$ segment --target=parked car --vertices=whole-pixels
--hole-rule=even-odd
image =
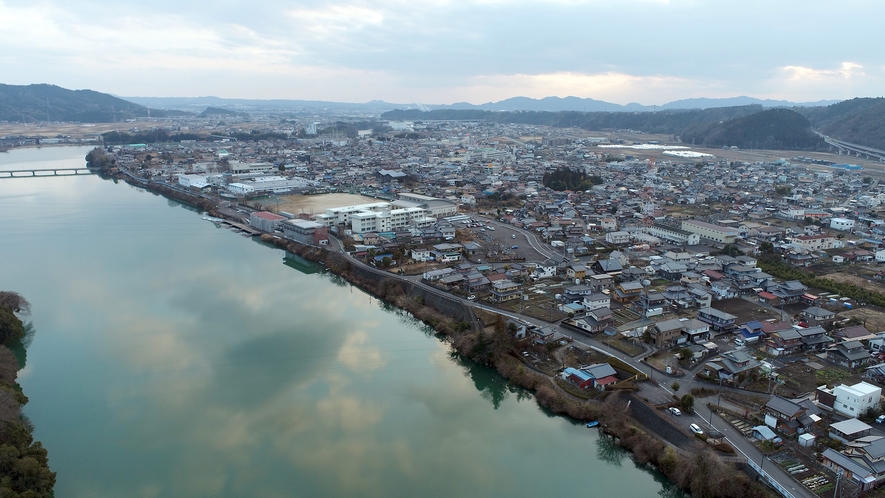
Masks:
[[[703,435],[704,433],[702,429],[696,424],[692,423],[691,425],[690,423],[690,430],[695,434],[699,435]]]
[[[468,300],[475,300],[476,298],[476,296],[472,294],[467,297]]]
[[[885,415],[881,415],[877,417],[875,421],[880,424],[885,423]]]
[[[512,239],[516,239],[516,235],[514,234],[512,234]]]
[[[677,408],[675,407],[671,407],[668,409],[671,414],[675,416],[679,416],[681,415],[681,411]]]
[[[514,250],[517,249],[518,249],[518,245],[514,245],[510,248]]]

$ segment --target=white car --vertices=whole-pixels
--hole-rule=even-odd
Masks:
[[[695,434],[699,435],[703,435],[704,433],[702,429],[696,424],[692,423],[691,425],[690,423],[690,430]]]
[[[681,411],[677,408],[675,407],[671,407],[668,409],[671,414],[675,416],[679,416],[681,415]]]
[[[472,300],[471,301],[476,299],[476,296],[472,294],[467,297],[468,300]]]

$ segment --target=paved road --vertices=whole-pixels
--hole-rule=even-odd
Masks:
[[[763,455],[741,432],[734,428],[723,419],[716,414],[711,414],[709,409],[704,404],[696,404],[696,412],[703,422],[697,424],[704,428],[712,427],[723,434],[731,445],[746,458],[751,459],[776,481],[787,490],[796,498],[817,498],[817,496],[799,483],[788,473],[775,463]],[[712,425],[707,421],[712,420]]]

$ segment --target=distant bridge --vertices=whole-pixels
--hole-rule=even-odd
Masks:
[[[42,169],[20,170],[0,170],[0,179],[17,178],[50,177],[55,176],[80,176],[93,174],[97,171],[84,167],[78,168],[60,168]]]
[[[826,143],[832,147],[837,148],[840,155],[844,154],[849,156],[853,154],[857,157],[865,156],[868,159],[877,159],[881,161],[885,161],[885,151],[878,149],[831,138],[818,132],[815,132],[824,139]]]

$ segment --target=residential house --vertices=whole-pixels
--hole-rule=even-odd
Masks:
[[[821,455],[824,466],[836,472],[842,468],[844,478],[854,481],[864,491],[869,491],[880,485],[885,479],[885,437],[871,441],[866,440],[860,444],[857,440],[840,451],[828,447]]]
[[[863,343],[868,342],[871,340],[876,339],[877,336],[868,331],[863,325],[858,325],[842,328],[837,330],[833,333],[833,337],[845,341],[857,341]]]
[[[506,279],[492,283],[491,292],[491,297],[494,302],[504,302],[521,298],[522,294],[518,284],[512,281]]]
[[[769,335],[765,342],[767,351],[770,354],[780,356],[793,354],[799,351],[802,346],[802,336],[794,327],[776,332]]]
[[[588,312],[587,315],[582,318],[575,320],[574,325],[577,327],[592,333],[596,333],[604,331],[605,329],[613,324],[613,312],[608,308],[599,308]]]
[[[421,262],[429,261],[433,259],[430,250],[425,248],[420,248],[416,249],[411,249],[411,257],[414,261]]]
[[[656,347],[660,348],[665,347],[671,347],[685,340],[682,335],[683,323],[681,320],[675,318],[658,322],[649,330]]]
[[[569,303],[583,301],[586,296],[589,296],[594,293],[593,289],[591,287],[584,285],[573,285],[565,288],[561,296],[564,302]]]
[[[554,261],[549,259],[537,264],[533,273],[533,277],[537,279],[541,279],[553,277],[557,275],[558,264]]]
[[[582,389],[587,389],[593,387],[593,378],[586,372],[580,369],[569,367],[564,369],[561,375],[562,379]]]
[[[579,264],[575,264],[570,266],[567,270],[567,274],[570,279],[575,280],[579,280],[584,279],[587,275],[587,268],[583,265]]]
[[[798,281],[787,281],[773,289],[774,290],[769,289],[771,293],[775,295],[785,303],[788,304],[796,303],[801,299],[802,295],[806,293],[807,287]]]
[[[640,282],[620,282],[615,287],[615,291],[614,300],[622,304],[633,302],[639,299],[643,291],[643,287]]]
[[[603,308],[610,308],[610,295],[599,292],[595,292],[583,297],[583,305],[588,311]]]
[[[607,363],[600,363],[581,368],[591,377],[593,386],[598,389],[603,389],[607,386],[617,383],[617,374],[614,368]]]
[[[765,407],[764,414],[764,421],[766,425],[787,434],[794,434],[800,431],[802,427],[799,418],[805,414],[806,410],[805,408],[794,402],[779,396],[774,396],[768,402]]]
[[[755,320],[749,321],[741,325],[739,331],[741,337],[748,342],[755,342],[764,336],[763,326],[761,322]]]
[[[592,266],[593,271],[597,273],[615,274],[620,272],[624,269],[619,260],[615,259],[603,259],[601,260],[597,260]]]
[[[869,363],[871,356],[864,346],[859,341],[844,341],[827,350],[827,359],[838,365],[852,369],[861,368]]]
[[[860,382],[852,385],[841,384],[831,389],[824,385],[819,387],[815,392],[815,399],[818,405],[832,410],[843,415],[852,417],[862,416],[870,410],[878,409],[882,394],[882,388],[865,382]]]
[[[804,310],[800,315],[808,325],[814,326],[815,325],[823,325],[832,324],[835,319],[835,312],[817,306],[813,306]]]
[[[842,443],[847,444],[856,440],[870,435],[872,431],[872,427],[856,418],[850,418],[843,421],[831,424],[829,428],[829,437],[842,441]]]
[[[588,284],[592,289],[596,291],[600,291],[604,289],[611,289],[614,284],[614,277],[611,275],[602,273],[604,274],[597,274],[589,275],[586,280]]]
[[[836,248],[836,238],[825,234],[822,235],[806,235],[795,237],[794,236],[793,243],[805,249],[820,251]]]
[[[722,353],[717,361],[708,363],[707,375],[711,375],[715,372],[720,379],[729,380],[735,380],[742,374],[746,375],[757,369],[761,365],[758,361],[744,352],[739,350],[733,350]]]
[[[707,323],[697,319],[691,319],[683,322],[683,327],[682,334],[688,342],[695,343],[707,342],[710,338],[710,325]]]
[[[716,309],[711,307],[705,307],[698,310],[697,317],[700,320],[707,323],[711,326],[711,330],[721,333],[730,333],[735,327],[736,316]]]
[[[801,337],[802,349],[808,351],[821,351],[830,345],[833,341],[833,339],[827,335],[826,330],[820,326],[814,326],[805,328],[800,327],[796,328]]]

